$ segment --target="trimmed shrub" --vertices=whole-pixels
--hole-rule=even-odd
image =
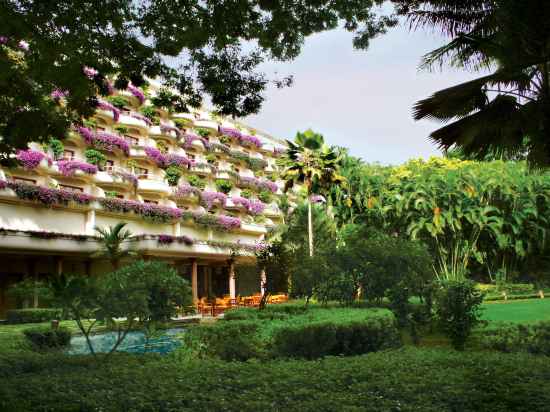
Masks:
[[[250,321],[235,321],[233,322],[219,322],[209,325],[201,326],[190,328],[188,332],[184,335],[184,344],[190,351],[195,353],[199,357],[214,357],[226,361],[244,361],[261,355],[260,350],[261,344],[256,335],[259,326],[258,322]]]
[[[291,325],[277,329],[273,337],[272,349],[274,356],[296,358],[315,359],[327,356],[333,356],[342,355],[346,356],[357,355],[401,346],[400,334],[392,317],[381,317],[358,321],[353,321],[338,323],[329,321],[298,325]]]
[[[33,329],[28,329],[23,332],[28,341],[30,341],[34,348],[39,350],[56,349],[62,348],[68,346],[70,343],[71,337],[71,333],[69,329],[65,328],[52,329],[50,328],[31,328]]]
[[[32,323],[36,323],[47,322],[53,320],[62,318],[62,310],[58,308],[32,308],[30,309],[20,309],[8,310],[6,316],[7,322],[11,324]]]
[[[494,330],[487,333],[481,338],[481,344],[486,348],[503,352],[526,352],[534,354],[550,356],[550,322],[543,322],[533,325],[517,325]]]

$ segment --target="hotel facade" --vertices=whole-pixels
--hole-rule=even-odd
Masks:
[[[52,141],[49,145],[30,144],[28,150],[17,153],[17,166],[0,170],[0,319],[16,303],[5,293],[9,286],[27,277],[41,279],[60,273],[95,276],[113,270],[109,260],[99,255],[100,243],[95,228],[109,228],[123,221],[133,237],[123,245],[135,251],[145,259],[162,259],[173,265],[191,284],[195,301],[206,296],[238,296],[260,292],[260,276],[251,268],[257,248],[261,247],[268,231],[282,222],[283,215],[277,206],[283,184],[278,178],[276,159],[285,149],[284,142],[204,110],[177,113],[151,104],[151,99],[162,87],[152,81],[147,92],[132,86],[125,90],[115,90],[112,97],[101,100],[94,116],[73,127],[65,139]],[[29,305],[39,305],[36,300]]]

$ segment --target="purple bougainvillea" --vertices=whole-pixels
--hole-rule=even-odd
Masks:
[[[239,137],[239,142],[244,146],[249,146],[247,147],[254,146],[260,149],[262,146],[262,142],[257,137],[253,136],[245,135],[241,135],[240,139]]]
[[[209,141],[206,138],[188,133],[184,135],[184,142],[183,147],[184,149],[188,149],[192,147],[192,143],[195,141],[199,141],[203,144],[206,149],[210,149],[211,145]]]
[[[47,159],[50,167],[52,163],[52,159],[44,153],[38,151],[28,150],[21,150],[17,152],[16,158],[22,165],[24,169],[30,170],[35,169],[40,163],[43,159]]]
[[[119,109],[110,103],[102,100],[99,100],[97,106],[98,109],[100,109],[112,112],[114,121],[117,122],[119,119],[121,112]]]
[[[218,216],[217,217],[217,221],[221,228],[222,228],[227,231],[240,228],[241,226],[241,220],[238,218],[225,215],[220,215]]]
[[[231,128],[223,127],[220,126],[219,129],[219,133],[226,136],[237,139],[239,139],[241,138],[241,134],[239,130]]]
[[[197,188],[187,184],[183,185],[181,185],[177,187],[174,191],[174,196],[177,198],[183,198],[188,197],[192,195],[196,196],[200,196],[201,192],[200,189]]]
[[[4,36],[0,36],[0,44],[7,44],[8,40],[9,40],[8,37]]]
[[[275,193],[278,191],[278,187],[276,183],[268,180],[265,180],[260,183],[260,188],[263,188]]]
[[[231,199],[234,204],[238,206],[241,206],[248,210],[250,207],[250,200],[247,199],[239,196],[235,196],[231,198]]]
[[[164,154],[159,150],[155,148],[149,147],[145,147],[145,152],[148,157],[155,162],[156,165],[161,168],[166,168],[173,165],[174,166],[186,167],[191,165],[191,161],[186,157],[174,154]]]
[[[19,48],[24,51],[29,51],[30,47],[29,43],[27,41],[21,40],[18,43],[18,48]]]
[[[201,193],[201,201],[206,207],[209,211],[212,208],[215,202],[219,202],[223,208],[225,206],[227,198],[227,197],[224,193],[218,192],[205,191]]]
[[[140,104],[143,104],[145,101],[145,96],[143,92],[138,88],[130,84],[129,84],[127,88],[133,96],[137,98],[139,100]]]
[[[59,171],[65,176],[72,176],[78,170],[88,174],[95,174],[98,170],[97,166],[88,163],[77,161],[65,160],[56,161],[59,169]]]
[[[132,184],[134,188],[137,188],[138,184],[138,179],[134,174],[122,171],[116,170],[109,172],[111,176],[117,177],[123,180]]]
[[[0,187],[9,188],[13,190],[19,199],[39,202],[47,207],[56,204],[67,204],[71,201],[83,205],[89,204],[94,198],[91,196],[84,193],[58,189],[48,188],[27,183],[14,181],[10,182],[3,182]]]
[[[0,190],[3,190],[7,188],[8,186],[7,182],[3,180],[0,180]]]
[[[189,237],[184,235],[182,236],[160,235],[158,235],[157,240],[157,242],[161,245],[167,245],[171,244],[175,242],[180,243],[182,243],[188,246],[190,246],[194,244],[194,240]]]
[[[93,80],[96,75],[98,74],[98,72],[97,70],[87,66],[84,66],[83,71],[84,75],[90,79],[91,80]]]
[[[249,212],[253,215],[258,215],[262,213],[265,209],[266,205],[263,202],[259,201],[253,201],[250,203]]]
[[[140,120],[144,122],[149,126],[153,125],[152,124],[151,120],[145,116],[138,113],[132,113],[131,112],[130,117]]]
[[[98,201],[106,210],[113,212],[120,212],[124,213],[133,212],[141,216],[147,220],[160,223],[169,223],[181,218],[182,212],[180,209],[156,205],[155,204],[145,203],[129,200],[114,198],[99,198]]]
[[[117,148],[123,151],[127,155],[129,155],[130,149],[129,144],[122,138],[118,136],[105,132],[95,133],[89,129],[81,126],[76,128],[78,132],[87,144],[91,145],[97,148],[112,152]]]
[[[69,92],[65,90],[61,90],[56,88],[56,89],[53,90],[50,95],[51,99],[57,102],[65,98],[69,95]]]

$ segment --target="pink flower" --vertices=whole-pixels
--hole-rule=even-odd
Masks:
[[[174,191],[174,196],[177,198],[183,198],[188,197],[192,195],[196,196],[200,196],[201,192],[199,189],[187,184],[183,185],[181,185],[177,187]]]
[[[155,148],[149,147],[145,147],[145,152],[148,157],[156,163],[158,167],[165,168],[173,165],[182,167],[191,165],[191,161],[188,159],[186,157],[174,154],[167,154],[165,155]]]
[[[119,120],[120,114],[121,113],[119,109],[110,103],[106,102],[102,100],[99,100],[97,107],[98,108],[103,110],[110,111],[112,112],[114,121],[116,122]]]
[[[76,128],[78,132],[85,141],[88,144],[100,149],[112,152],[117,148],[124,152],[127,155],[129,155],[130,149],[129,144],[122,138],[118,136],[105,132],[103,132],[96,134],[89,129],[85,127],[80,126]]]
[[[310,198],[309,198],[312,203],[326,203],[326,199],[321,195],[311,195]]]
[[[98,73],[99,72],[95,69],[87,66],[84,66],[83,71],[84,75],[87,77],[91,80],[95,79],[94,78]]]
[[[4,36],[0,36],[0,44],[7,44],[8,40],[9,40],[8,37]]]
[[[57,164],[60,171],[64,176],[72,176],[78,170],[88,174],[95,174],[98,170],[97,166],[88,163],[77,161],[63,160],[59,160]]]
[[[62,99],[66,98],[69,94],[69,92],[65,90],[55,89],[51,92],[50,96],[52,99],[53,100],[57,102]]]
[[[21,150],[17,152],[16,157],[22,164],[25,169],[30,170],[35,169],[40,163],[44,158],[48,159],[48,162],[51,166],[52,160],[47,155],[43,153],[38,151],[28,150]]]
[[[128,89],[132,95],[136,97],[139,101],[141,105],[142,104],[145,102],[145,96],[143,92],[138,88],[130,84],[128,85]]]
[[[253,215],[258,215],[262,213],[265,209],[266,205],[263,202],[259,201],[255,201],[250,203],[249,212]]]
[[[21,40],[20,42],[19,40],[18,46],[21,50],[25,51],[29,51],[30,48],[29,43],[23,40]]]
[[[142,115],[137,113],[132,113],[131,112],[130,117],[140,120],[144,122],[149,126],[153,125],[152,124],[151,120],[145,116]]]
[[[232,202],[236,205],[241,206],[248,210],[250,207],[250,201],[247,199],[239,196],[235,196],[231,198]]]
[[[223,135],[225,135],[232,138],[239,139],[241,138],[241,134],[240,131],[231,128],[223,127],[220,126],[219,129],[219,133]]]
[[[210,210],[213,206],[215,202],[219,202],[224,208],[226,203],[227,197],[224,193],[218,192],[212,192],[206,191],[201,193],[201,200],[208,210]]]
[[[230,230],[237,229],[241,227],[241,220],[238,218],[225,215],[219,215],[217,218],[217,222],[222,229],[226,230]]]
[[[255,147],[260,148],[262,147],[262,143],[257,137],[253,136],[246,135],[242,135],[239,139],[240,142],[245,146],[257,146]]]

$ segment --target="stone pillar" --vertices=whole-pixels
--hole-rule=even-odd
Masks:
[[[236,298],[236,289],[235,268],[234,262],[231,262],[229,268],[229,292],[231,300]]]
[[[196,304],[198,301],[198,267],[197,263],[195,259],[193,259],[192,263],[191,284],[192,288],[193,304]]]
[[[96,219],[95,210],[91,210],[86,213],[85,230],[85,234],[88,235],[94,235],[95,231],[94,229],[96,225]]]
[[[59,276],[60,275],[63,273],[63,258],[60,256],[56,256],[55,259],[55,274]]]
[[[266,291],[267,277],[266,273],[264,269],[262,269],[260,276],[260,289],[262,297],[264,295]]]
[[[33,308],[37,308],[39,304],[38,291],[37,286],[36,288],[36,283],[38,280],[36,272],[36,261],[32,258],[27,261],[28,276],[32,278],[35,285],[34,289],[33,290],[33,299],[32,306]]]

